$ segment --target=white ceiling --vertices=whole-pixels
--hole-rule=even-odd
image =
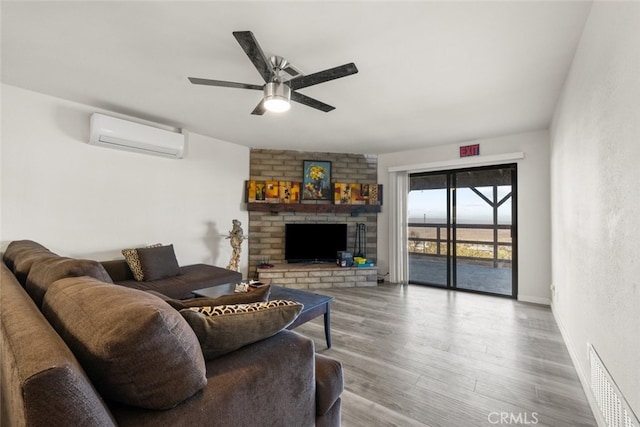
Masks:
[[[428,2],[309,1],[287,2],[154,2],[14,2],[2,1],[2,82],[124,114],[181,128],[248,147],[375,154],[549,128],[549,124],[590,8],[590,2],[524,2],[520,1]],[[281,55],[307,74],[355,61],[360,73],[299,91],[337,108],[327,114],[294,102],[289,113],[258,116],[249,114],[260,100],[260,91],[191,85],[187,76],[259,84],[263,81],[232,35],[235,30],[251,30],[267,55]]]

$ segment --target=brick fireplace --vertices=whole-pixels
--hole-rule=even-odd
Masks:
[[[284,259],[284,227],[285,223],[303,222],[318,223],[322,222],[347,223],[347,250],[352,251],[355,245],[356,225],[362,223],[366,228],[366,254],[368,259],[377,259],[377,213],[360,213],[356,214],[346,213],[322,212],[322,208],[317,211],[307,212],[298,212],[294,211],[278,212],[249,211],[248,233],[249,275],[253,276],[260,261],[268,259],[270,263],[282,263]],[[250,180],[302,181],[304,160],[327,160],[332,162],[332,182],[341,182],[371,184],[377,183],[377,156],[373,155],[275,150],[252,149],[250,155]],[[333,204],[329,201],[302,201],[303,204]]]

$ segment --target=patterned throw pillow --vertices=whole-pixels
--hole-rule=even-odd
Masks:
[[[138,255],[137,248],[133,249],[124,249],[121,251],[136,281],[144,281],[144,276],[141,264]],[[163,245],[160,243],[147,246],[149,248],[161,247]]]
[[[191,310],[209,316],[217,316],[233,314],[237,314],[257,312],[264,310],[280,307],[295,306],[300,305],[299,303],[286,300],[275,300],[273,301],[244,304],[224,305],[192,307]]]
[[[210,360],[231,352],[244,346],[272,336],[288,326],[295,320],[303,309],[303,305],[297,302],[281,300],[246,304],[195,307],[181,310],[182,315],[193,329],[200,343],[205,360]]]

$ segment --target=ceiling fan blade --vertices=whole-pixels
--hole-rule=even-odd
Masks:
[[[286,83],[294,90],[299,89],[336,79],[357,73],[358,71],[354,63],[350,63],[308,75],[297,77],[290,80]]]
[[[296,69],[292,66],[290,65],[285,68],[282,70],[288,74],[292,77],[296,77],[302,74]]]
[[[225,81],[207,79],[188,77],[189,81],[193,84],[214,86],[235,88],[248,89],[259,90],[263,90],[263,86],[251,84],[240,83]]]
[[[265,55],[251,31],[237,31],[232,33],[264,80],[266,82],[270,81],[273,74],[272,68],[268,59]]]
[[[335,109],[335,107],[329,105],[315,99],[299,93],[292,91],[291,96],[291,100],[325,112],[329,112]]]
[[[254,115],[262,115],[267,111],[265,107],[264,106],[264,100],[261,100],[259,104],[255,107],[251,114]]]

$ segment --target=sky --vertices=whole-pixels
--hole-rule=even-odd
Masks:
[[[427,222],[442,223],[446,222],[446,189],[435,189],[431,190],[409,191],[407,206],[408,210],[409,222]],[[492,208],[482,199],[468,188],[460,188],[456,190],[457,203],[458,223],[492,223]],[[499,207],[499,224],[511,224],[511,197]],[[511,191],[511,186],[498,186],[498,202]],[[493,187],[476,187],[479,191],[492,200]]]

